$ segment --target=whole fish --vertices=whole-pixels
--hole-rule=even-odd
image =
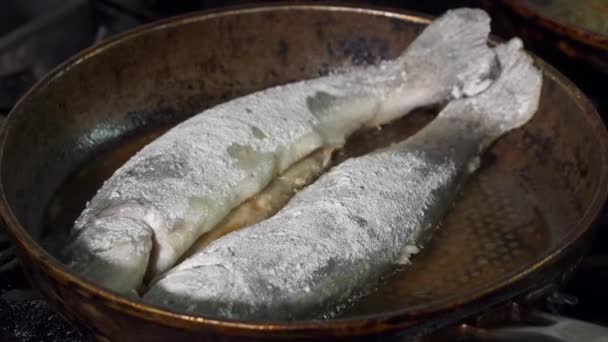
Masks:
[[[532,59],[523,52],[521,42],[516,39],[496,49],[502,68],[499,78],[484,92],[474,97],[451,101],[430,124],[404,142],[374,153],[344,161],[294,196],[288,204],[273,217],[245,229],[231,233],[213,242],[204,250],[187,259],[163,276],[143,297],[144,302],[174,311],[216,318],[247,320],[282,320],[314,318],[313,314],[329,310],[364,289],[418,248],[422,237],[446,211],[460,187],[477,166],[480,153],[503,134],[526,123],[537,110],[543,75],[532,65]]]
[[[145,276],[153,277],[167,271],[183,255],[200,236],[213,228],[234,208],[261,190],[276,176],[317,149],[341,146],[347,136],[362,127],[380,125],[401,116],[415,108],[477,93],[489,85],[496,69],[496,55],[488,48],[489,18],[482,10],[461,9],[448,12],[428,26],[400,57],[370,67],[354,69],[348,72],[279,86],[230,101],[207,110],[181,123],[145,147],[113,174],[100,189],[77,220],[61,259],[76,273],[97,284],[120,293],[134,294]]]

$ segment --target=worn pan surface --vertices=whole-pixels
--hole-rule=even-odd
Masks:
[[[590,227],[605,200],[607,192],[608,159],[605,127],[585,97],[556,71],[539,60],[545,79],[540,109],[529,125],[504,137],[486,154],[480,172],[473,178],[427,248],[415,258],[413,264],[384,281],[375,294],[352,305],[337,320],[282,323],[219,321],[167,312],[125,299],[79,279],[59,264],[45,248],[42,240],[51,232],[64,230],[106,176],[141,146],[165,128],[216,103],[266,87],[323,74],[335,66],[370,63],[397,56],[429,21],[417,15],[359,8],[311,5],[287,5],[238,9],[184,16],[139,29],[92,48],[65,63],[36,85],[14,108],[3,129],[0,144],[1,210],[19,258],[30,279],[68,320],[92,330],[96,336],[117,340],[237,337],[318,338],[363,336],[374,334],[416,335],[456,321],[560,278],[575,265],[591,236]],[[413,132],[430,117],[422,111],[380,132],[365,133],[353,138],[342,156],[355,155]]]

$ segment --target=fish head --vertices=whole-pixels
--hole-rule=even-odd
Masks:
[[[96,219],[90,219],[85,227],[81,228],[72,236],[67,245],[61,253],[60,257],[69,269],[90,282],[121,294],[133,293],[141,283],[146,271],[152,246],[152,235],[148,226],[143,222],[126,217],[116,216],[106,216]]]

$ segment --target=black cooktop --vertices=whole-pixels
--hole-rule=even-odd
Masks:
[[[0,5],[0,115],[6,114],[17,99],[32,83],[55,65],[83,48],[133,27],[162,18],[190,11],[219,6],[225,1],[184,0],[175,2],[158,0],[32,0],[28,1],[4,0]],[[9,242],[0,230],[0,341],[79,341],[88,339],[73,328],[51,309],[29,284],[11,254]],[[561,314],[601,324],[608,325],[608,279],[608,231],[603,227],[608,227],[608,214],[605,209],[599,223],[598,235],[590,252],[563,292],[568,294],[568,305],[562,305],[554,308]],[[531,50],[551,63],[572,80],[590,97],[604,118],[608,118],[608,101],[603,90],[608,80],[608,75],[602,74],[582,64],[559,55],[528,46]],[[471,5],[472,1],[436,1],[423,2],[407,1],[357,1],[353,2],[412,9],[438,14],[450,7]],[[60,32],[60,34],[48,34],[44,32]],[[246,2],[233,0],[232,4]],[[52,44],[41,44],[48,40]]]

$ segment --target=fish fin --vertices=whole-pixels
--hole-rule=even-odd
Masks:
[[[503,134],[509,131],[520,127],[529,121],[538,109],[542,87],[542,72],[534,66],[533,60],[523,49],[523,44],[517,37],[495,48],[502,69],[500,75],[488,89],[475,97],[450,102],[439,116],[453,119],[466,120],[470,127],[472,132],[476,132],[482,136],[481,149],[486,147]]]

